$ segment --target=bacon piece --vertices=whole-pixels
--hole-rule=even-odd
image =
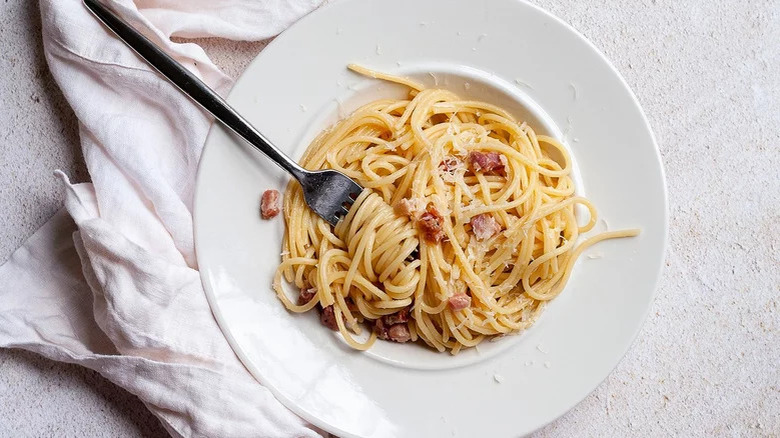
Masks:
[[[404,216],[407,216],[412,219],[417,219],[422,212],[419,199],[407,198],[403,198],[395,203],[394,208],[397,214]]]
[[[410,308],[406,307],[395,313],[383,316],[382,319],[384,324],[388,326],[400,323],[405,323],[409,321],[410,312]]]
[[[320,315],[321,323],[327,327],[335,331],[339,329],[337,324],[334,309],[332,304],[323,308]]]
[[[387,340],[388,338],[388,331],[389,327],[385,324],[383,318],[380,318],[374,321],[374,326],[373,331],[377,334],[377,338]]]
[[[445,234],[443,230],[443,224],[444,220],[441,214],[431,205],[429,205],[424,213],[420,217],[418,224],[420,228],[423,231],[425,239],[431,242],[438,243],[444,238]]]
[[[407,342],[411,339],[411,335],[407,325],[405,324],[395,324],[389,328],[387,333],[388,339],[394,342],[403,343]]]
[[[261,217],[264,219],[269,219],[274,217],[278,215],[280,211],[279,202],[279,192],[276,190],[266,190],[263,194],[261,200]]]
[[[493,173],[501,175],[505,175],[506,159],[503,155],[496,152],[487,152],[473,151],[468,153],[467,160],[472,170],[476,173]]]
[[[450,308],[454,311],[461,310],[467,308],[471,305],[471,297],[465,293],[458,293],[451,296],[448,301],[449,301]]]
[[[447,155],[444,159],[438,166],[440,171],[447,172],[452,172],[457,169],[461,167],[463,163],[460,159],[456,157],[451,155]]]
[[[408,327],[405,323],[398,323],[391,325],[385,325],[384,317],[376,320],[374,324],[374,331],[379,339],[388,340],[395,342],[403,343],[409,341],[411,337]]]
[[[298,299],[298,305],[301,306],[306,304],[312,300],[316,296],[317,290],[316,288],[308,288],[310,289],[301,290]]]
[[[491,214],[481,214],[471,218],[470,224],[477,240],[485,240],[491,237],[500,231],[502,228]]]

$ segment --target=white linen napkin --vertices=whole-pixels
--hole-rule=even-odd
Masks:
[[[268,390],[255,381],[234,355],[214,320],[201,287],[193,245],[192,210],[196,169],[211,119],[178,90],[155,73],[97,21],[78,0],[40,0],[45,54],[53,75],[79,120],[82,149],[93,183],[73,184],[60,172],[66,191],[66,211],[56,214],[0,267],[0,347],[22,348],[59,361],[81,364],[98,372],[140,398],[173,436],[250,437],[316,437],[321,433],[283,407]],[[274,35],[317,6],[322,0],[134,0],[114,0],[115,9],[154,36],[154,41],[222,94],[232,83],[208,58],[199,45],[173,43],[169,37],[221,37],[242,40],[260,40]]]

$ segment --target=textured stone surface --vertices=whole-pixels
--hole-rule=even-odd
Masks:
[[[642,332],[624,359],[604,383],[573,410],[535,435],[542,437],[613,436],[777,436],[780,432],[780,308],[780,236],[774,228],[780,220],[780,4],[775,0],[601,0],[586,2],[571,0],[535,0],[579,30],[606,53],[636,93],[656,133],[666,168],[670,198],[671,230],[667,266],[658,296]],[[0,200],[0,257],[1,261],[59,207],[62,196],[51,171],[59,167],[78,181],[89,179],[78,151],[77,122],[47,71],[42,55],[38,12],[33,1],[10,0],[0,4]],[[165,432],[137,399],[87,369],[52,362],[24,352],[0,350],[0,436],[163,436]],[[264,45],[203,39],[206,49],[231,76],[237,76]]]

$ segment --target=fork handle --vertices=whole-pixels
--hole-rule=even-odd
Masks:
[[[134,28],[120,18],[112,11],[97,0],[82,0],[87,8],[106,26],[150,65],[188,96],[231,130],[263,153],[278,165],[299,180],[307,171],[277,148],[212,89],[204,83],[183,66],[168,55]]]

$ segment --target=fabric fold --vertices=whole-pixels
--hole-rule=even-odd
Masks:
[[[89,13],[79,0],[40,0],[45,55],[53,75],[79,120],[81,145],[92,183],[72,184],[62,172],[57,173],[65,189],[65,209],[56,214],[0,267],[0,346],[26,349],[55,360],[87,366],[139,397],[173,436],[267,437],[313,437],[322,434],[282,406],[267,389],[255,381],[234,354],[213,318],[201,285],[193,244],[192,209],[197,166],[211,120],[202,110],[151,69]],[[171,42],[171,37],[217,37],[255,41],[271,37],[317,6],[319,0],[224,1],[114,0],[115,9],[218,92],[225,93],[232,83],[196,44]]]

